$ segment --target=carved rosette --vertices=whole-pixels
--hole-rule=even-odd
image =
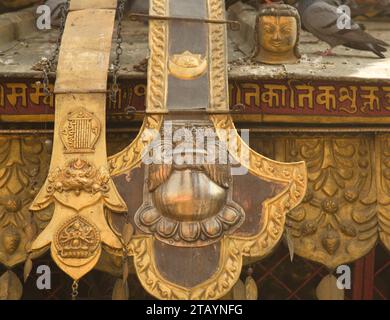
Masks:
[[[348,263],[355,260],[369,252],[375,244],[378,236],[377,202],[374,165],[374,142],[369,138],[359,137],[323,136],[321,137],[301,137],[283,140],[285,151],[285,157],[286,161],[301,160],[306,161],[308,169],[309,187],[302,204],[289,212],[287,224],[294,243],[294,251],[301,256],[319,262],[332,269],[341,264]]]

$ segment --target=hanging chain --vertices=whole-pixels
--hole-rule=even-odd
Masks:
[[[110,95],[109,96],[112,103],[116,104],[117,99],[117,95],[119,91],[118,80],[118,72],[120,68],[120,59],[123,52],[122,45],[123,40],[122,35],[122,23],[126,1],[127,0],[120,0],[117,10],[117,20],[118,18],[117,27],[116,50],[116,56],[112,68],[112,75],[113,83],[111,89]]]
[[[78,280],[74,280],[72,286],[72,292],[71,294],[72,300],[76,300],[77,297],[79,292],[78,291]]]
[[[40,62],[42,66],[43,80],[43,89],[45,96],[51,96],[52,94],[49,88],[50,81],[49,80],[49,73],[54,72],[60,49],[62,38],[64,32],[65,24],[70,4],[70,0],[68,0],[61,6],[60,11],[61,20],[60,25],[60,31],[58,36],[56,42],[55,48],[50,58],[42,58]]]

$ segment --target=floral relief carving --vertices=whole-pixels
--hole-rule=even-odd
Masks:
[[[352,261],[366,254],[373,246],[377,239],[376,191],[374,163],[374,145],[372,139],[364,137],[356,137],[322,136],[320,137],[302,137],[284,140],[286,161],[305,160],[308,168],[309,187],[302,204],[288,213],[287,225],[293,238],[296,253],[302,256],[322,263],[330,268]]]
[[[377,162],[376,171],[377,169],[378,201],[378,210],[379,230],[380,238],[384,245],[390,250],[390,135],[386,134],[384,135],[380,135],[376,137],[376,151],[375,153]]]
[[[42,215],[33,220],[30,213],[29,208],[34,196],[44,181],[49,162],[49,155],[45,147],[44,141],[36,137],[19,135],[5,135],[0,137],[0,262],[8,267],[12,267],[26,259],[29,244],[39,229],[43,227],[46,222],[45,216],[51,217],[51,209],[43,211]]]

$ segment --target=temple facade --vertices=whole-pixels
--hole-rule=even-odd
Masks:
[[[152,0],[147,12],[120,0],[58,2],[51,29],[39,30],[37,20],[45,11],[36,11],[43,1],[1,1],[0,30],[0,299],[254,299],[387,300],[390,296],[390,55],[378,60],[371,52],[336,46],[333,56],[317,55],[328,46],[302,29],[299,15],[293,5],[267,4],[267,10],[251,2],[213,0],[201,1]],[[354,15],[372,35],[390,44],[389,10],[378,9],[379,4],[357,0]],[[212,153],[213,162],[175,162],[183,152],[202,158],[212,152],[206,146],[197,144],[197,132],[209,131],[219,150],[227,154],[226,163]],[[276,27],[283,23],[290,26],[284,36],[294,40],[283,50],[263,33],[268,23]],[[161,148],[171,150],[173,163],[143,161],[158,137]],[[51,273],[51,288],[39,290],[36,282],[44,272],[41,265]]]

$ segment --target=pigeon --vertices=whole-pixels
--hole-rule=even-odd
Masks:
[[[355,49],[374,52],[379,58],[385,58],[383,52],[387,51],[385,47],[389,45],[385,42],[376,38],[364,31],[360,25],[350,20],[350,26],[347,28],[339,28],[338,23],[341,16],[337,9],[341,4],[341,2],[334,0],[302,0],[298,2],[297,7],[299,13],[301,17],[303,27],[321,40],[329,44],[331,46],[322,54],[331,56],[333,48],[339,45]]]

